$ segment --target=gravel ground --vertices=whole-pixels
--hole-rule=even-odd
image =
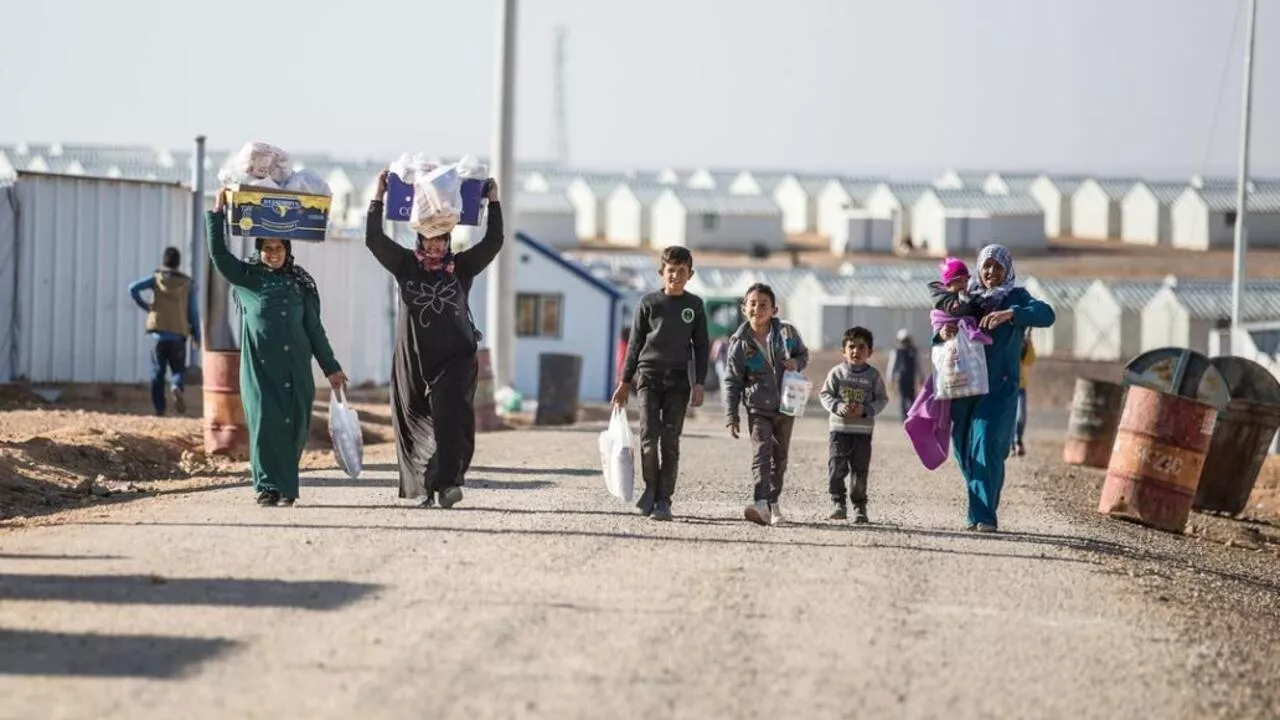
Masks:
[[[1059,467],[1053,430],[1035,430],[1029,457],[1014,462],[1003,502],[1001,535],[963,532],[963,489],[951,465],[931,474],[920,468],[898,428],[887,421],[876,436],[869,527],[826,522],[824,428],[814,419],[798,428],[785,504],[793,521],[778,528],[758,528],[740,519],[750,488],[746,441],[730,442],[706,415],[688,425],[673,524],[646,521],[602,492],[594,426],[484,434],[463,505],[451,510],[421,510],[396,499],[389,447],[370,447],[368,472],[355,482],[326,471],[311,474],[297,508],[258,509],[243,486],[174,494],[64,512],[0,535],[0,718],[409,717],[941,717],[954,718],[1277,717],[1280,566],[1267,526],[1234,547],[1214,535],[1241,524],[1196,516],[1196,535],[1173,536],[1101,517],[1094,512],[1100,473]]]

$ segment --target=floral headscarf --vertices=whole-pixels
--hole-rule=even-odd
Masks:
[[[455,257],[451,247],[451,237],[448,233],[444,235],[446,246],[445,253],[439,257],[433,257],[427,254],[424,248],[424,244],[427,239],[419,233],[417,245],[414,250],[414,255],[424,269],[429,272],[442,271],[449,274],[453,274],[455,267]]]
[[[1016,275],[1011,253],[1006,246],[996,244],[986,245],[980,252],[977,260],[978,272],[970,281],[969,290],[970,294],[981,299],[982,307],[988,311],[998,309],[1014,286]],[[995,259],[1005,270],[1005,277],[999,286],[992,288],[987,288],[982,285],[980,277],[982,268],[989,259]]]

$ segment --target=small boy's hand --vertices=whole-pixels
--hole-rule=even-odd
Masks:
[[[863,412],[862,405],[857,403],[850,403],[845,406],[844,415],[846,417],[857,417],[861,416]]]
[[[739,425],[737,421],[730,421],[727,426],[730,436],[734,439],[739,439]]]
[[[695,408],[701,407],[704,402],[704,389],[702,385],[695,385],[692,389],[690,407]]]
[[[625,382],[619,382],[612,397],[612,404],[619,406],[625,406],[628,404],[630,391],[630,384]]]

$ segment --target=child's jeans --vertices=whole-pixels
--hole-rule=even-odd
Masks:
[[[789,457],[789,449],[795,418],[777,413],[760,413],[748,411],[748,425],[753,452],[752,472],[755,480],[754,501],[766,501],[773,504],[778,502],[782,490]]]
[[[867,479],[872,453],[871,434],[833,432],[829,434],[829,491],[833,502],[843,505],[845,501],[846,485],[846,476],[852,476],[848,486],[849,500],[856,506],[864,506],[867,501]]]
[[[645,488],[641,502],[670,503],[677,478],[680,452],[679,444],[692,390],[687,370],[682,369],[663,373],[639,374],[634,382],[640,401],[640,423],[641,467]]]

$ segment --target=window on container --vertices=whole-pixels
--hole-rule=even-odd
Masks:
[[[517,335],[523,337],[559,338],[562,336],[562,318],[563,296],[558,294],[517,294]]]
[[[713,231],[717,229],[718,225],[718,215],[709,213],[702,215],[702,225],[704,230],[709,231]]]

